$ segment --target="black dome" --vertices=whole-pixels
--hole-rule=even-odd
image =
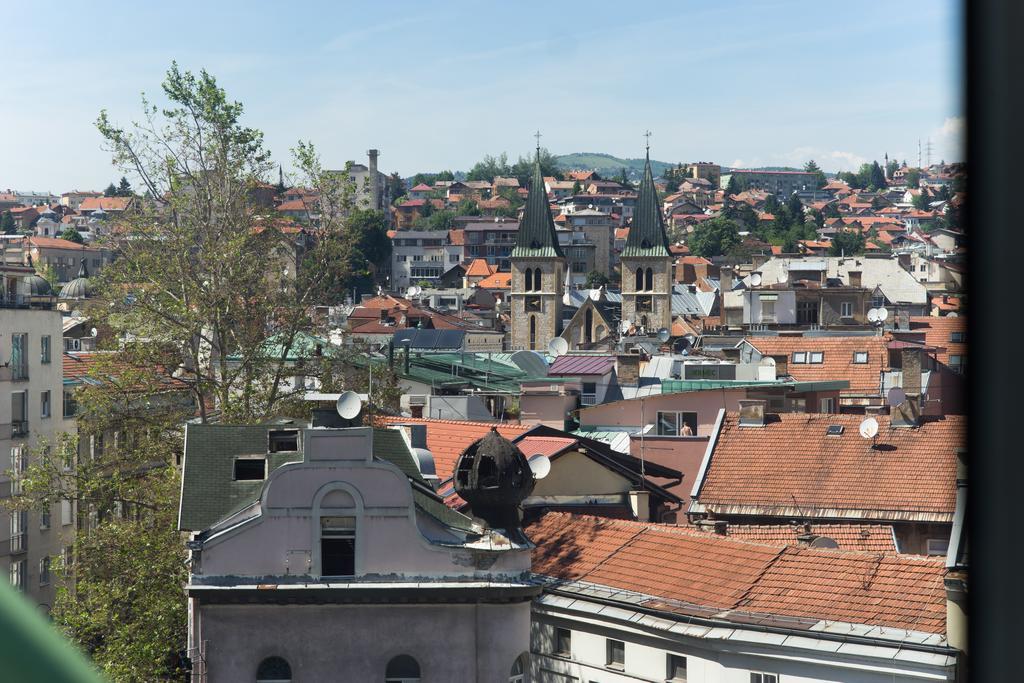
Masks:
[[[52,287],[49,281],[37,274],[34,274],[26,278],[30,296],[51,296],[53,293]]]
[[[526,457],[516,446],[492,428],[490,432],[467,447],[457,460],[454,485],[456,491],[471,507],[474,514],[482,518],[493,528],[514,529],[519,527],[521,520],[519,512],[520,503],[533,492],[535,481]]]

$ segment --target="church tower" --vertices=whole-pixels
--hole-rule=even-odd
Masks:
[[[511,321],[511,350],[545,350],[549,341],[561,333],[562,319],[562,282],[564,278],[565,258],[558,242],[540,166],[538,145],[537,157],[522,221],[511,256],[512,279],[509,297]]]
[[[671,274],[672,258],[659,204],[650,163],[648,147],[644,176],[640,186],[636,209],[621,259],[622,321],[632,321],[638,328],[643,327],[647,334],[654,334],[661,327],[671,329]]]

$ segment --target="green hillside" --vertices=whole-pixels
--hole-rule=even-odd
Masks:
[[[560,168],[566,170],[596,170],[601,177],[614,178],[622,168],[626,168],[628,177],[635,180],[639,180],[643,172],[644,164],[644,158],[623,159],[602,153],[575,153],[564,155],[559,155],[555,157]],[[660,176],[666,168],[675,166],[675,164],[651,160],[652,170],[655,176]]]

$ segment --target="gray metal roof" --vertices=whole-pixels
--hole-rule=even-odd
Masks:
[[[401,349],[408,343],[411,349],[440,350],[459,350],[463,348],[465,331],[460,330],[414,329],[397,330],[392,337],[396,349]]]

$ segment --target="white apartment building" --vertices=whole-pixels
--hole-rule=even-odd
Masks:
[[[462,248],[449,243],[447,231],[404,231],[397,232],[392,240],[391,273],[390,290],[400,293],[423,280],[433,286],[441,275],[459,263],[462,258]]]

